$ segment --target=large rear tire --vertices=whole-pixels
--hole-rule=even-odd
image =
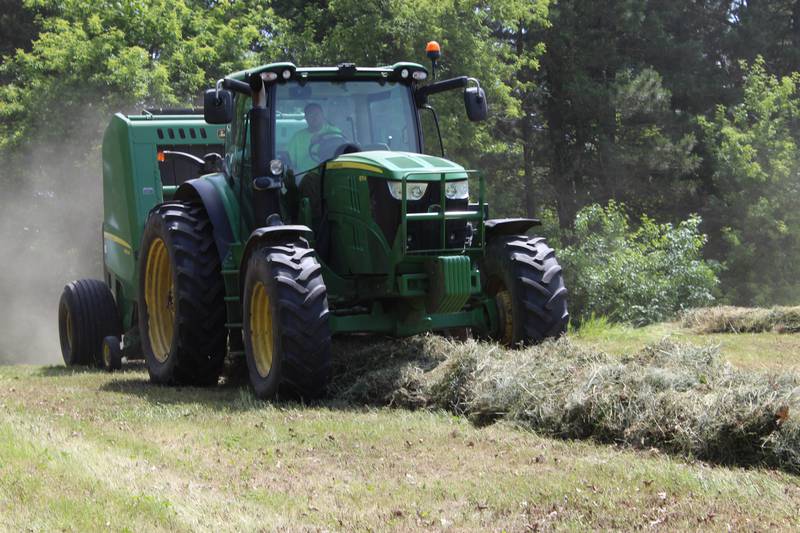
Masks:
[[[554,250],[548,246],[542,237],[507,236],[488,243],[483,268],[484,278],[483,283],[497,308],[498,326],[488,334],[492,339],[509,346],[523,345],[540,342],[548,338],[558,337],[566,332],[569,319],[566,300],[567,290],[564,285],[562,270],[555,256]]]
[[[71,282],[65,286],[60,298],[58,315],[60,344],[63,358],[66,366],[89,365],[101,368],[103,359],[101,347],[103,339],[107,336],[120,336],[121,326],[117,308],[111,291],[104,282],[92,279],[83,279]]]
[[[308,399],[315,398],[323,394],[331,376],[331,336],[328,318],[327,292],[314,251],[305,241],[299,239],[292,242],[268,245],[254,251],[248,261],[244,284],[243,329],[246,357],[251,384],[257,397],[270,400],[280,394]]]
[[[175,203],[162,204],[150,214],[144,230],[139,265],[139,329],[141,333],[141,342],[151,381],[160,384],[207,386],[216,384],[222,370],[226,349],[224,288],[219,257],[213,236],[212,226],[202,205],[194,203]]]

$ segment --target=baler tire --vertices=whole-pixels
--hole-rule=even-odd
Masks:
[[[487,245],[483,271],[486,279],[482,281],[497,305],[498,329],[489,333],[489,337],[508,346],[527,345],[563,335],[566,331],[569,320],[566,297],[567,293],[564,283],[562,271],[553,251],[541,237],[503,236]]]
[[[116,304],[109,288],[103,281],[91,279],[84,279],[67,283],[60,298],[58,315],[60,344],[63,358],[66,366],[91,365],[102,369],[102,342],[104,337],[111,335],[119,336],[121,332],[121,324]]]
[[[314,250],[302,238],[288,242],[265,245],[253,252],[248,260],[243,289],[243,331],[246,357],[250,382],[257,397],[266,400],[275,398],[279,395],[307,399],[317,398],[324,393],[331,376],[331,335],[328,317],[327,291]]]
[[[139,260],[139,330],[141,334],[141,344],[151,381],[158,384],[204,386],[216,385],[223,367],[227,340],[224,289],[220,260],[214,239],[212,225],[203,206],[198,203],[169,202],[158,206],[149,216],[144,229]]]
[[[102,342],[102,349],[103,367],[106,371],[111,372],[122,369],[122,351],[120,345],[120,339],[115,336],[106,336]]]

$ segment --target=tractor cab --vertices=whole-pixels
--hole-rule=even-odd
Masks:
[[[266,111],[267,124],[264,133],[264,145],[251,144],[251,149],[263,151],[263,156],[283,163],[282,169],[289,169],[296,175],[344,153],[379,150],[421,153],[423,144],[418,109],[427,108],[428,97],[435,93],[465,87],[464,98],[468,116],[473,121],[484,120],[488,114],[485,94],[475,79],[464,76],[423,85],[428,76],[427,69],[416,63],[398,63],[392,66],[375,68],[359,68],[351,64],[342,64],[337,67],[298,68],[290,63],[275,63],[247,71],[235,73],[219,81],[216,88],[205,92],[205,119],[212,124],[232,124],[234,129],[247,121],[248,103]],[[250,140],[246,131],[244,135],[229,137],[228,144],[242,149]]]

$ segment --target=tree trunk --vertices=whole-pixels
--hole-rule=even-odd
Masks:
[[[546,107],[546,115],[549,126],[549,133],[552,157],[549,172],[549,180],[556,196],[556,206],[560,228],[565,229],[571,226],[577,211],[575,177],[570,160],[571,152],[565,136],[563,115],[556,100],[550,99]]]
[[[523,213],[530,217],[535,217],[536,195],[534,179],[534,147],[532,121],[526,110],[526,115],[522,120],[521,129],[522,137],[521,141],[523,156],[523,163],[524,207]]]
[[[788,65],[788,71],[793,72],[800,68],[800,64],[798,64],[797,57],[798,50],[800,49],[800,0],[795,0],[792,6],[791,29],[790,28],[793,54],[788,54],[790,60],[793,64]]]

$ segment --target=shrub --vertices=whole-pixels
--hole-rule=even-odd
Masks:
[[[643,214],[637,228],[633,228],[621,205],[611,202],[608,206],[590,205],[579,211],[569,240],[574,243],[560,252],[569,291],[569,303],[571,315],[580,321],[593,315],[606,316],[613,321],[642,325],[671,318],[684,309],[708,305],[714,300],[712,294],[719,283],[714,269],[702,259],[701,252],[707,238],[699,232],[700,217],[693,216],[675,226],[669,223],[659,224]]]

